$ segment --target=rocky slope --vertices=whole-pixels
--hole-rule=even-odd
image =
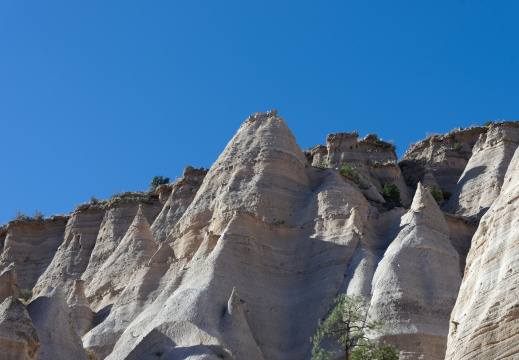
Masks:
[[[519,283],[519,277],[517,272],[519,221],[519,152],[516,150],[503,181],[500,194],[483,217],[472,242],[472,246],[468,256],[464,279],[451,317],[447,359],[513,359],[519,357],[519,303],[516,290]]]
[[[21,354],[18,358],[56,358],[61,348],[76,359],[85,357],[84,346],[106,359],[309,359],[311,349],[309,339],[338,293],[361,294],[371,299],[370,313],[387,324],[377,336],[380,341],[397,345],[404,359],[441,359],[445,357],[451,312],[457,300],[451,324],[460,324],[450,336],[448,355],[460,359],[475,353],[471,348],[472,330],[477,328],[482,305],[471,298],[476,283],[485,283],[485,301],[498,301],[514,284],[512,275],[494,295],[494,275],[487,276],[483,265],[505,260],[513,264],[513,249],[495,257],[499,249],[513,248],[513,231],[499,223],[509,215],[513,226],[513,167],[508,164],[519,142],[516,123],[502,123],[480,128],[457,129],[445,135],[435,135],[411,148],[398,165],[393,145],[371,134],[360,140],[356,132],[329,134],[325,145],[303,152],[283,119],[274,112],[254,114],[246,120],[209,171],[187,167],[181,179],[148,193],[125,193],[97,203],[79,205],[71,215],[42,220],[17,220],[0,229],[0,293],[4,299],[0,311],[16,314],[0,318],[0,340]],[[400,190],[401,204],[393,209],[381,194],[383,184],[394,185]],[[450,200],[442,204],[443,213],[430,193],[421,183],[453,194]],[[34,296],[25,314],[16,299],[19,289],[33,289]],[[12,332],[17,323],[24,323],[26,335],[19,341]],[[359,172],[357,176],[342,176],[339,170],[345,164]],[[476,351],[487,359],[484,342]],[[507,312],[510,302],[504,302],[499,314]],[[513,351],[515,340],[511,339],[506,351]],[[506,331],[494,330],[500,340]],[[462,291],[457,294],[465,270]],[[493,327],[498,318],[488,318]]]

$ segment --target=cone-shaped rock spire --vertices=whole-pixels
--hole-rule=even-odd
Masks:
[[[455,301],[461,278],[459,270],[459,256],[451,243],[447,224],[438,206],[429,191],[419,183],[410,210],[401,218],[400,231],[385,253],[376,270],[372,285],[372,307],[375,318],[384,319],[387,324],[387,328],[381,340],[385,340],[399,348],[404,349],[403,355],[411,358],[444,359],[445,354],[450,312]]]
[[[0,358],[7,360],[31,360],[36,359],[41,343],[35,327],[24,305],[17,298],[9,297],[0,306]]]
[[[67,300],[76,328],[76,330],[80,337],[87,333],[93,326],[93,314],[84,290],[84,280],[77,279],[74,283],[73,288]]]
[[[3,270],[0,274],[0,304],[7,298],[11,296],[14,298],[19,298],[19,291],[16,272],[15,267],[15,263],[13,262]]]
[[[88,356],[76,331],[75,326],[66,301],[60,290],[48,287],[42,291],[41,295],[31,301],[27,309],[40,337],[42,345],[38,353],[37,359],[69,359],[88,360]]]
[[[158,248],[152,233],[148,222],[142,211],[142,207],[140,205],[137,213],[126,234],[110,257],[105,262],[101,268],[98,276],[88,285],[87,292],[88,296],[97,295],[101,297],[108,295],[107,304],[116,300],[109,299],[121,292],[126,286],[134,270],[146,264],[150,259]]]

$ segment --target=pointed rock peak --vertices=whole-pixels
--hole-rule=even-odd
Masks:
[[[17,298],[9,298],[0,304],[0,345],[0,359],[35,359],[41,344],[37,331],[24,305]]]
[[[28,305],[27,310],[36,328],[41,340],[41,345],[38,356],[42,359],[69,359],[88,360],[88,355],[83,347],[81,340],[76,331],[74,323],[67,303],[61,291],[57,288],[49,288],[45,290],[45,295],[35,299]]]
[[[250,128],[259,129],[265,127],[275,127],[288,128],[285,121],[283,117],[277,116],[277,110],[271,110],[266,113],[260,112],[255,113],[249,116],[247,120],[241,125],[240,129],[242,130],[246,128]]]
[[[92,329],[93,325],[93,314],[88,300],[85,294],[84,285],[84,281],[77,278],[74,282],[72,292],[67,300],[71,313],[72,317],[74,321],[75,328],[80,337],[82,336]]]
[[[149,224],[145,216],[142,208],[142,204],[139,204],[139,207],[132,224],[133,227],[148,227],[149,229]]]
[[[424,175],[423,178],[422,183],[424,187],[429,187],[429,186],[433,188],[440,189],[440,187],[437,182],[433,174],[429,169]]]
[[[14,298],[19,298],[19,288],[17,280],[17,276],[14,262],[13,262],[3,270],[0,274],[0,304],[7,298],[11,296]]]
[[[248,122],[263,121],[267,120],[271,118],[278,118],[282,120],[284,119],[282,118],[277,116],[277,110],[271,110],[266,113],[260,112],[255,113],[249,116],[248,121],[247,119]]]
[[[427,188],[423,186],[421,182],[418,182],[416,192],[411,206],[411,210],[416,211],[421,211],[425,209],[434,208],[438,209],[440,211],[438,206],[436,202],[430,192]]]
[[[441,232],[445,234],[450,234],[450,232],[444,216],[438,205],[430,192],[428,188],[424,187],[419,181],[417,188],[411,207],[408,214],[414,214],[413,217],[417,223],[424,225],[431,229]]]

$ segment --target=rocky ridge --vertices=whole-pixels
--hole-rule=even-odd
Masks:
[[[471,270],[481,253],[476,253],[470,241],[486,244],[489,234],[481,229],[488,214],[511,187],[509,162],[519,142],[516,123],[502,123],[480,128],[456,129],[445,135],[434,135],[412,147],[398,164],[393,145],[382,141],[374,133],[359,140],[357,132],[330,134],[325,145],[303,152],[284,121],[275,111],[250,115],[209,171],[187,167],[181,179],[147,193],[125,193],[97,203],[79,205],[72,215],[30,222],[14,221],[1,230],[0,293],[8,294],[2,306],[11,310],[17,295],[11,284],[15,265],[20,288],[33,289],[34,295],[26,317],[18,310],[17,320],[0,318],[0,329],[11,329],[16,321],[31,321],[42,343],[38,353],[37,337],[15,350],[28,358],[53,359],[65,338],[71,355],[82,359],[86,347],[105,359],[141,359],[156,356],[179,359],[307,359],[311,356],[309,338],[338,293],[361,294],[371,299],[372,316],[386,321],[386,326],[378,335],[378,340],[398,346],[404,359],[444,359],[449,335],[449,346],[462,350],[475,319],[449,333],[450,315],[456,300],[467,314],[469,320],[475,318],[480,306],[472,308],[458,294],[467,254],[471,247],[462,287],[488,279],[480,272]],[[391,209],[380,193],[384,184],[395,185],[400,191],[402,205]],[[440,209],[427,188],[420,183],[453,195]],[[358,178],[340,175],[341,165],[347,164],[358,170]],[[47,333],[56,311],[65,316],[52,334]],[[447,350],[447,358],[466,358],[458,352]],[[0,341],[11,341],[12,336],[0,331]],[[504,291],[514,285],[513,278],[502,286]],[[515,347],[513,338],[506,347],[509,354]],[[481,359],[491,358],[483,350]],[[461,323],[456,316],[450,323]]]

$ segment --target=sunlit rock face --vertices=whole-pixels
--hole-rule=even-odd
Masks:
[[[15,262],[19,285],[20,289],[32,289],[38,280],[39,276],[43,274],[51,262],[55,253],[62,242],[66,226],[68,220],[68,216],[55,216],[44,221],[30,221],[17,220],[9,223],[6,229],[3,250],[0,256],[0,270]]]
[[[402,359],[444,359],[449,335],[448,356],[484,353],[495,337],[503,342],[507,355],[514,351],[515,342],[497,330],[501,326],[514,335],[507,322],[489,313],[482,319],[484,309],[498,309],[498,314],[509,314],[513,290],[513,269],[514,177],[517,160],[507,164],[516,146],[516,123],[503,123],[484,128],[456,129],[445,135],[432,136],[407,152],[404,160],[398,165],[394,146],[371,134],[359,140],[357,132],[329,134],[324,145],[303,152],[283,119],[274,111],[251,115],[242,125],[209,171],[187,166],[181,179],[147,192],[116,194],[111,199],[77,206],[74,214],[36,221],[14,221],[0,228],[0,291],[8,300],[18,295],[14,283],[18,269],[19,289],[34,289],[29,313],[41,335],[41,353],[57,355],[64,340],[72,357],[82,358],[86,347],[104,359],[144,359],[159,357],[166,359],[310,359],[311,351],[310,337],[315,332],[318,321],[326,317],[337,293],[360,294],[370,299],[370,315],[387,323],[375,336],[382,343],[391,343],[401,350]],[[394,185],[400,190],[401,204],[392,208],[381,195],[383,184]],[[453,192],[450,201],[438,206],[427,187]],[[15,345],[34,359],[40,340],[34,339]],[[472,339],[478,339],[478,321],[487,326],[491,335],[473,349]],[[340,169],[345,163],[357,170],[356,175],[341,174]],[[4,310],[15,309],[15,318],[25,318],[18,308],[6,305]],[[486,164],[482,174],[473,173],[481,164]],[[13,340],[8,325],[5,339]],[[464,274],[461,296],[456,297]],[[478,300],[471,296],[482,288]],[[54,316],[61,322],[54,330]]]
[[[32,300],[27,309],[36,329],[41,342],[36,359],[40,360],[55,359],[61,358],[66,359],[88,360],[88,356],[86,351],[83,347],[65,298],[59,289],[49,287],[41,291],[41,295]]]
[[[440,360],[444,358],[447,340],[448,323],[461,281],[461,275],[459,271],[459,256],[451,242],[449,228],[438,206],[429,191],[419,183],[411,208],[400,220],[398,234],[388,247],[376,270],[372,283],[372,298],[371,305],[376,318],[385,319],[387,328],[380,340],[393,344],[402,350],[402,359],[428,358]]]
[[[411,191],[405,182],[398,163],[394,144],[380,140],[376,134],[370,134],[358,140],[358,133],[354,131],[349,133],[337,133],[328,135],[326,139],[326,146],[318,145],[305,153],[314,167],[341,169],[344,164],[354,166],[359,172],[359,181],[364,194],[368,199],[382,203],[386,202],[380,193],[384,185],[395,185],[400,191],[401,201],[404,206],[409,206],[412,199]]]
[[[41,342],[35,327],[24,305],[17,298],[9,297],[0,304],[0,358],[8,360],[33,360],[37,357]]]
[[[481,218],[500,194],[505,175],[515,151],[519,145],[519,124],[511,122],[490,125],[486,134],[481,134],[472,151],[472,155],[463,173],[458,182],[450,200],[444,207],[445,211],[471,217]]]
[[[519,254],[517,247],[519,236],[519,153],[516,149],[504,178],[501,192],[481,220],[479,227],[473,239],[471,248],[467,258],[467,263],[463,280],[455,306],[452,312],[447,353],[446,359],[515,359],[519,351],[519,336],[518,315],[519,301],[517,295],[519,280],[517,265]]]
[[[466,167],[468,162],[472,155],[472,151],[474,146],[481,136],[487,132],[488,128],[474,126],[466,129],[456,128],[444,135],[434,134],[429,134],[427,139],[419,141],[415,144],[411,144],[411,148],[407,150],[400,164],[405,181],[411,186],[415,188],[418,182],[422,182],[425,186],[432,185],[437,185],[439,190],[450,192],[454,192],[457,184]]]
[[[94,320],[93,315],[90,304],[86,296],[84,288],[84,281],[77,278],[74,282],[72,290],[67,300],[71,313],[71,315],[74,321],[75,329],[79,336],[82,336],[92,329]]]
[[[15,263],[13,262],[0,273],[0,304],[6,299],[10,297],[17,299],[19,296],[19,287],[17,279],[17,274],[15,268]]]

